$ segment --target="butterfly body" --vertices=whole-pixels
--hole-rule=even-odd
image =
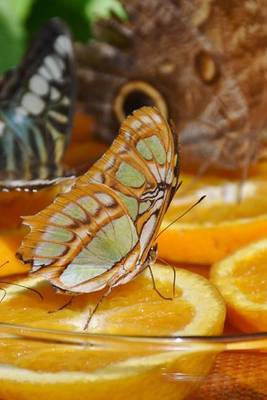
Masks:
[[[75,83],[73,57],[73,52],[70,34],[67,27],[59,20],[53,19],[44,27],[29,48],[25,55],[23,60],[18,68],[6,74],[3,78],[0,85],[0,187],[7,190],[16,188],[27,189],[34,186],[34,181],[47,185],[64,174],[64,168],[62,164],[62,158],[69,140],[72,123],[73,109],[75,94]]]
[[[178,148],[177,139],[164,119],[156,109],[146,107],[139,110],[125,121],[116,140],[100,160],[84,175],[76,179],[75,184],[69,192],[57,196],[53,204],[35,216],[26,218],[25,222],[32,230],[23,242],[18,254],[21,259],[32,264],[32,272],[40,274],[61,290],[76,294],[93,292],[114,287],[127,282],[132,279],[152,261],[154,250],[153,244],[163,217],[177,187],[178,163]]]
[[[267,11],[266,2],[259,0],[251,0],[240,3],[236,0],[223,1],[217,0],[194,1],[161,0],[122,0],[128,15],[128,20],[123,22],[117,20],[101,21],[95,28],[95,39],[86,47],[79,45],[76,50],[79,65],[80,97],[89,113],[95,115],[98,125],[98,130],[107,140],[111,140],[118,124],[130,111],[142,105],[155,105],[175,122],[182,150],[181,155],[190,162],[205,163],[209,161],[211,165],[226,169],[245,169],[248,164],[256,161],[260,156],[265,137],[267,98],[267,58],[266,54],[267,42]]]

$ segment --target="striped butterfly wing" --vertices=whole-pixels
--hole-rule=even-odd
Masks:
[[[6,74],[1,83],[0,90],[0,184],[1,188],[12,186],[12,181],[18,181],[19,186],[26,186],[33,180],[41,181],[55,178],[62,175],[63,171],[61,160],[70,136],[73,114],[73,106],[75,94],[75,84],[73,54],[73,48],[69,30],[64,23],[57,19],[52,19],[41,31],[29,48],[20,66],[16,69]]]
[[[76,183],[69,192],[59,195],[51,205],[33,217],[27,217],[25,221],[31,230],[24,240],[17,254],[21,259],[32,264],[32,272],[37,272],[49,280],[57,287],[70,292],[84,293],[112,287],[130,280],[147,265],[150,250],[166,210],[177,187],[178,163],[178,148],[177,139],[164,119],[156,109],[146,107],[137,111],[124,122],[117,138],[102,158],[84,175],[76,179]]]

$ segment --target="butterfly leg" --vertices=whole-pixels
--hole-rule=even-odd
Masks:
[[[24,285],[11,282],[4,281],[0,281],[0,284],[4,284],[18,287],[23,288],[30,291],[30,292],[34,293],[42,300],[44,300],[44,297],[41,292],[40,292],[36,289],[29,287],[28,287]]]
[[[61,306],[55,310],[51,310],[47,312],[50,314],[51,314],[62,310],[69,306],[72,303],[74,296],[71,296],[69,300]]]
[[[173,282],[173,289],[172,287],[173,295],[170,297],[164,296],[159,290],[156,286],[156,284],[152,269],[150,264],[147,265],[149,266],[147,266],[150,272],[151,278],[152,280],[153,288],[160,297],[166,300],[173,300],[175,296],[176,277],[176,272],[175,267],[171,267],[173,270],[174,277]]]
[[[9,264],[9,260],[7,260],[1,264],[0,267],[1,268],[2,268],[8,264]]]
[[[89,315],[85,324],[83,328],[84,331],[88,329],[90,323],[92,318],[98,309],[100,305],[104,299],[106,297],[111,293],[112,287],[113,286],[109,286],[107,290],[102,294],[92,311],[90,309]]]
[[[173,289],[172,287],[173,294],[173,298],[175,298],[176,294],[176,270],[174,266],[172,266],[167,262],[161,258],[159,257],[157,257],[157,260],[171,268],[173,272]]]
[[[0,302],[1,304],[3,300],[4,300],[6,296],[6,290],[4,288],[0,288],[0,289],[3,293],[1,299],[0,298]],[[8,260],[4,262],[2,262],[4,263],[0,265],[0,269],[2,268],[9,263],[9,260]]]
[[[2,303],[2,302],[5,298],[7,294],[5,289],[4,288],[0,288],[0,289],[3,293],[1,299],[0,298],[0,303]]]

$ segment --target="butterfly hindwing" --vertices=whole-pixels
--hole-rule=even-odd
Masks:
[[[55,178],[62,174],[61,160],[69,139],[72,123],[74,98],[75,94],[75,84],[72,41],[68,28],[59,19],[53,19],[44,27],[29,48],[20,66],[3,78],[0,88],[0,178],[2,182],[14,179],[20,180],[45,179]]]
[[[24,262],[31,262],[33,272],[37,271],[61,289],[79,293],[90,292],[117,285],[135,275],[146,266],[146,261],[161,222],[173,194],[177,186],[178,162],[178,149],[176,137],[158,111],[152,108],[144,108],[137,111],[125,121],[116,140],[102,158],[84,175],[78,178],[70,191],[58,196],[52,204],[36,215],[25,220],[32,230],[25,239],[18,253]]]

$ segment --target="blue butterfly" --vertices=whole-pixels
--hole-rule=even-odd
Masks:
[[[46,186],[66,174],[62,165],[62,158],[70,137],[72,125],[75,96],[75,79],[73,53],[73,47],[70,33],[65,24],[58,19],[51,19],[43,28],[28,49],[20,65],[14,70],[7,73],[0,84],[0,189],[7,190],[30,188]]]

